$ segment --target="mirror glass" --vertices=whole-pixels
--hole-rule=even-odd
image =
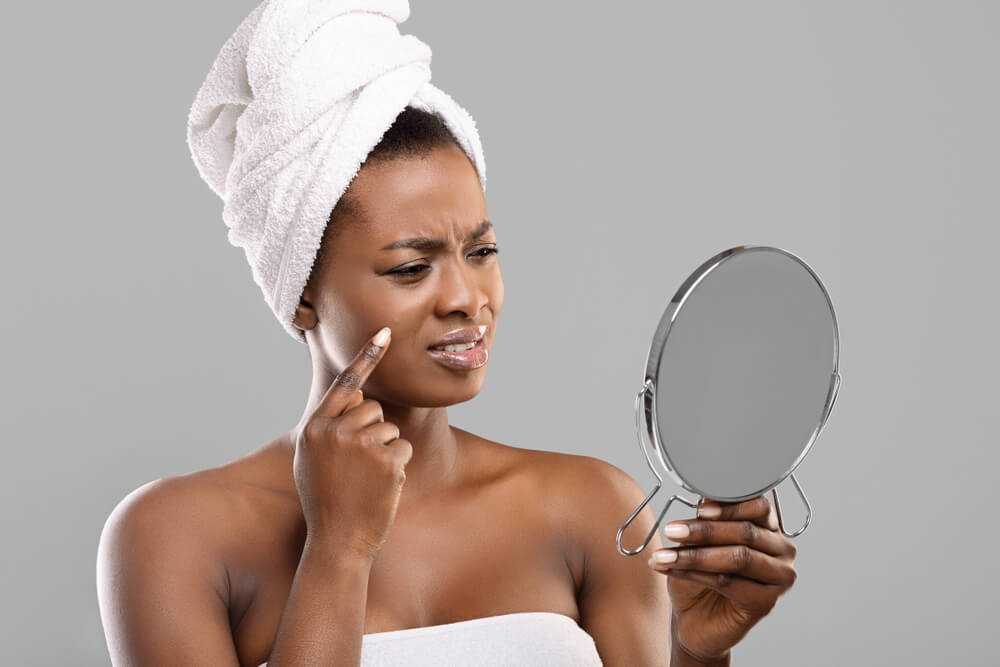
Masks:
[[[659,323],[647,363],[646,417],[654,422],[646,425],[659,458],[675,481],[694,493],[721,501],[741,501],[763,494],[784,480],[805,456],[826,421],[839,384],[838,366],[839,340],[834,308],[818,276],[800,259],[784,250],[763,246],[742,246],[722,252],[704,263],[680,288]]]

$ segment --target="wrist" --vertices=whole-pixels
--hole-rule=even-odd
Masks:
[[[728,651],[722,656],[714,658],[704,658],[696,656],[688,651],[680,644],[675,642],[672,646],[671,655],[670,667],[730,667],[731,663],[731,651]]]
[[[305,542],[302,554],[303,558],[307,556],[326,562],[331,565],[349,568],[371,568],[376,554],[368,550],[364,550],[353,547],[350,543],[339,539],[329,539],[316,536],[308,535]]]
[[[731,663],[731,649],[719,656],[709,657],[698,655],[686,648],[678,637],[676,616],[672,614],[670,626],[671,646],[670,667],[729,667]]]

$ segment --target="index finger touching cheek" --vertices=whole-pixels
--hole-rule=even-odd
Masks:
[[[319,416],[336,417],[343,413],[353,401],[369,376],[382,358],[388,346],[391,333],[389,327],[384,327],[365,343],[355,357],[333,381],[314,413]]]

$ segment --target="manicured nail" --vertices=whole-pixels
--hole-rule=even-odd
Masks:
[[[721,517],[721,507],[713,504],[708,504],[702,506],[699,510],[699,515],[704,518],[711,519],[715,519]]]
[[[664,534],[670,538],[684,538],[690,536],[690,529],[686,524],[680,523],[682,524],[669,524],[664,529]]]
[[[653,562],[658,565],[663,565],[671,563],[677,560],[677,552],[669,549],[657,550],[653,555]]]
[[[385,345],[389,338],[390,334],[390,327],[382,327],[376,335],[373,340],[375,344],[381,347]]]

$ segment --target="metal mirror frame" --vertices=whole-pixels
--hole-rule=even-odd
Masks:
[[[695,509],[705,497],[724,502],[738,502],[751,499],[771,491],[780,529],[786,537],[793,538],[802,534],[808,526],[812,516],[812,508],[793,472],[809,452],[827,422],[838,394],[841,383],[839,368],[839,328],[834,307],[828,292],[816,273],[801,258],[783,249],[771,246],[742,245],[720,252],[703,263],[682,283],[665,310],[656,328],[647,359],[644,383],[636,398],[635,407],[636,429],[640,448],[651,471],[657,479],[655,487],[632,513],[617,532],[616,545],[620,554],[627,556],[637,555],[648,545],[674,501],[678,501]],[[793,464],[774,482],[757,491],[738,497],[710,497],[682,479],[671,462],[669,454],[660,439],[656,419],[656,380],[665,344],[678,313],[697,285],[710,273],[732,257],[746,252],[778,252],[799,263],[812,276],[826,299],[832,319],[834,331],[834,349],[831,379],[822,416],[809,440]],[[635,550],[624,549],[621,542],[624,531],[661,488],[663,480],[654,463],[654,456],[670,478],[684,489],[700,496],[696,502],[675,494],[670,497],[642,544]],[[806,516],[802,526],[792,533],[785,530],[776,487],[790,476],[798,494],[806,508]]]

